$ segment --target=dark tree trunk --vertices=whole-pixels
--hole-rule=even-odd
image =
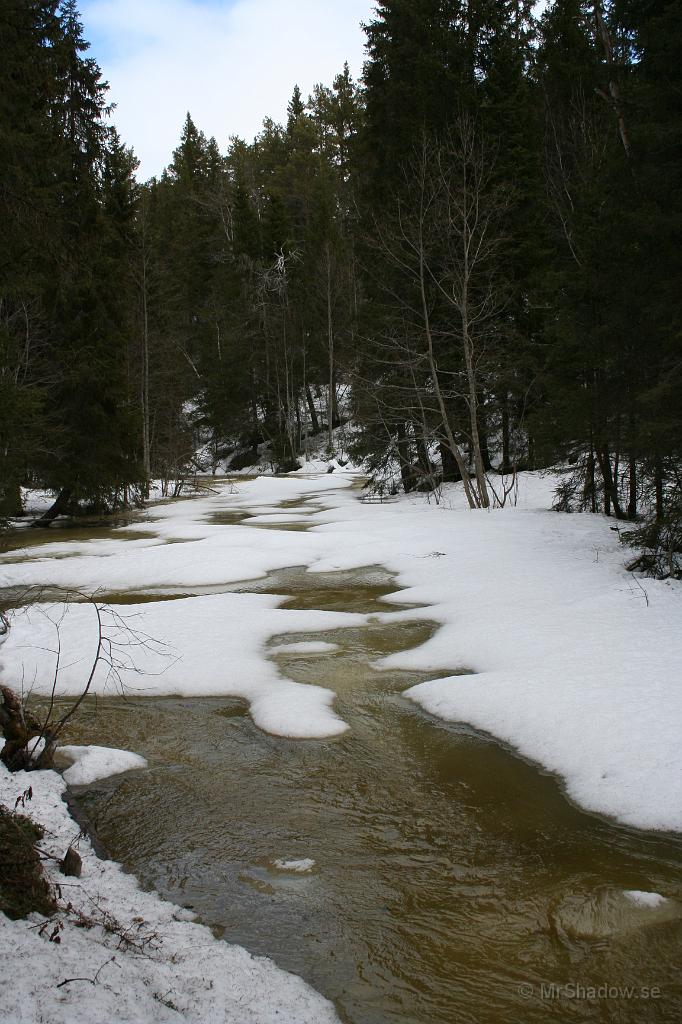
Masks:
[[[489,450],[488,438],[487,419],[483,399],[479,396],[477,411],[479,440],[481,456],[484,470],[487,472],[491,470],[491,462]]]
[[[335,369],[332,376],[332,382],[333,384],[331,398],[332,427],[337,428],[341,423],[338,407],[337,382]]]
[[[604,485],[605,505],[605,513],[610,516],[611,506],[617,519],[622,520],[624,517],[620,504],[616,480],[614,479],[610,456],[608,449],[601,450],[597,449],[597,457]]]
[[[502,462],[501,469],[502,473],[510,473],[512,469],[510,454],[510,427],[509,404],[508,394],[506,390],[502,397],[501,407],[502,431]]]
[[[410,447],[404,423],[399,423],[396,428],[397,436],[397,447],[399,459],[401,476],[402,481],[405,492],[408,493],[414,489],[415,482],[410,453]]]
[[[461,475],[455,459],[449,447],[446,444],[440,443],[440,452],[442,464],[443,482],[459,482],[461,479]]]
[[[631,455],[629,461],[629,487],[628,518],[634,521],[637,517],[637,467],[635,457]]]
[[[433,472],[433,466],[430,459],[426,444],[423,438],[418,438],[416,443],[419,467],[426,476],[432,476]]]
[[[583,506],[587,507],[589,499],[590,510],[594,515],[597,511],[596,502],[595,471],[595,460],[593,448],[591,449],[587,461],[583,494]]]
[[[306,385],[306,398],[311,421],[312,430],[314,434],[318,434],[320,431],[320,425],[316,410],[312,393],[309,385]]]
[[[68,514],[73,510],[72,495],[72,491],[67,488],[63,488],[59,493],[53,505],[40,517],[31,524],[34,527],[41,527],[50,526],[53,521],[60,515]]]
[[[656,519],[659,523],[664,519],[664,476],[661,463],[657,462],[654,469],[655,494],[656,508]]]

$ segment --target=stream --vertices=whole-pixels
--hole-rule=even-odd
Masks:
[[[682,917],[637,906],[622,895],[623,890],[654,891],[681,900],[682,838],[636,831],[585,813],[566,799],[560,781],[465,724],[447,724],[427,715],[401,694],[407,687],[430,677],[424,673],[374,669],[377,658],[422,644],[439,627],[421,619],[412,623],[369,622],[363,626],[271,637],[270,654],[283,674],[299,682],[327,686],[337,693],[336,709],[351,728],[344,735],[325,741],[292,741],[267,735],[253,724],[245,702],[230,698],[110,698],[89,700],[64,741],[127,748],[147,757],[149,769],[116,776],[74,791],[79,805],[107,851],[138,877],[142,885],[195,912],[218,935],[299,974],[332,1001],[347,1024],[541,1024],[548,1021],[648,1022],[682,1020]],[[372,613],[392,610],[383,598],[397,590],[395,578],[379,565],[352,572],[311,574],[296,566],[229,589],[288,595],[283,607]],[[5,550],[22,559],[48,539],[6,537]],[[188,596],[179,593],[106,595],[113,603]],[[74,540],[105,536],[110,526],[74,529]],[[285,647],[307,641],[337,645],[324,653]],[[299,522],[253,526],[260,529],[307,528]],[[221,526],[244,521],[244,514],[226,512]],[[48,532],[52,541],[69,539],[67,529]],[[125,522],[111,533],[126,543]]]

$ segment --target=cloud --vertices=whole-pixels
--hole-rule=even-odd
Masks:
[[[86,38],[92,40],[90,55],[97,59],[110,86],[110,99],[118,105],[113,119],[124,141],[133,147],[141,162],[140,177],[156,175],[170,162],[187,110],[206,135],[214,135],[224,152],[230,134],[252,139],[267,115],[281,122],[295,83],[307,95],[318,81],[328,85],[347,59],[356,77],[362,69],[364,37],[358,23],[372,19],[373,0],[144,0],[84,0],[81,6]]]

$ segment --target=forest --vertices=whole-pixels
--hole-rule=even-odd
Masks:
[[[518,470],[561,467],[557,509],[604,513],[625,522],[645,546],[644,567],[672,575],[682,542],[682,339],[680,335],[682,174],[682,6],[678,0],[553,0],[537,18],[531,0],[381,0],[366,32],[366,61],[360,82],[346,68],[307,98],[294,88],[285,125],[267,119],[255,140],[207,138],[189,114],[164,174],[145,183],[136,178],[137,160],[111,125],[106,84],[89,50],[75,0],[10,0],[0,12],[0,267],[0,517],[20,515],[22,486],[51,489],[57,500],[48,515],[144,503],[152,480],[174,480],[227,459],[233,469],[251,465],[266,442],[279,471],[294,469],[307,438],[321,434],[333,448],[333,428],[348,417],[354,426],[354,451],[380,490],[433,490],[442,481],[460,480],[472,509],[505,503]]]

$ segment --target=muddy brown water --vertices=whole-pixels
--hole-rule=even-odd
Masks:
[[[301,682],[326,685],[338,692],[336,707],[351,729],[333,740],[297,742],[271,737],[255,727],[242,700],[173,698],[90,700],[67,740],[129,748],[147,757],[149,769],[116,776],[75,792],[104,847],[147,887],[189,907],[224,940],[241,944],[305,978],[336,1005],[342,1020],[356,1024],[535,1024],[578,1021],[639,1022],[682,1020],[682,921],[678,915],[644,911],[623,900],[622,889],[655,891],[682,902],[682,840],[677,836],[638,832],[582,812],[567,799],[558,780],[465,724],[445,724],[425,714],[402,695],[405,688],[427,677],[424,673],[375,670],[371,664],[382,655],[422,644],[437,626],[427,621],[395,624],[373,620],[365,626],[272,638],[272,646],[322,639],[338,646],[328,654],[272,653],[282,673]],[[392,576],[377,566],[354,573],[308,574],[294,567],[229,589],[287,594],[289,607],[375,612],[391,610],[384,599],[397,588]],[[282,868],[281,863],[308,859],[316,863],[306,874]]]

